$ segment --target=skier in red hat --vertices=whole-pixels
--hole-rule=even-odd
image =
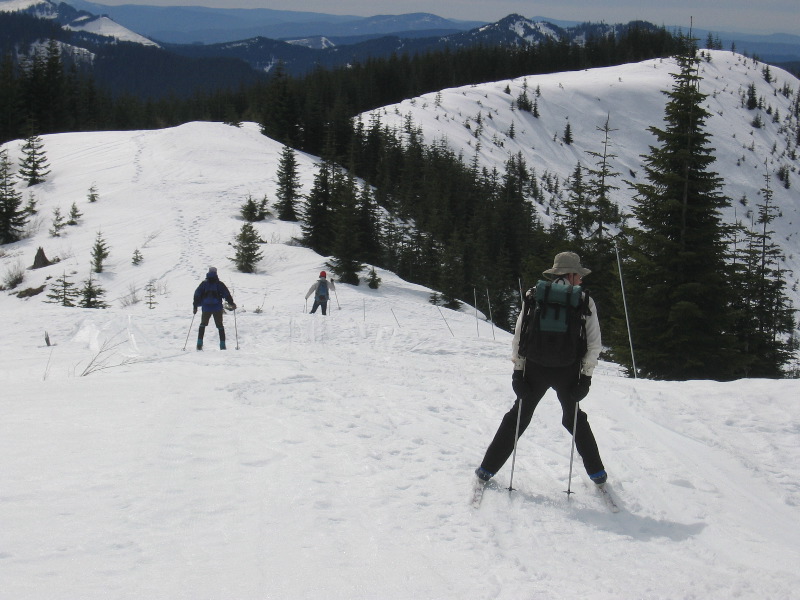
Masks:
[[[327,306],[330,295],[330,291],[335,291],[335,285],[333,280],[327,280],[327,275],[325,271],[321,271],[318,280],[312,284],[305,297],[307,299],[314,293],[314,302],[310,313],[314,314],[319,306],[323,315],[327,315]]]

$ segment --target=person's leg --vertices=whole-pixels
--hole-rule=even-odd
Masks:
[[[320,304],[320,302],[319,301],[315,299],[311,310],[310,313],[310,314],[314,314],[319,306]]]
[[[201,320],[200,325],[198,330],[197,349],[201,350],[203,346],[203,341],[205,329],[209,322],[211,317],[211,313],[203,311],[201,315]]]
[[[214,321],[219,333],[220,349],[224,350],[226,348],[225,339],[226,341],[225,331],[223,323],[223,311],[218,311],[213,313]]]
[[[524,433],[531,421],[536,407],[549,387],[544,380],[533,373],[526,373],[525,385],[514,390],[519,394],[511,409],[505,414],[495,435],[486,452],[480,468],[492,475],[498,472],[512,454],[517,434],[517,421],[519,416],[519,437]]]
[[[328,303],[327,300],[322,300],[320,301],[322,313],[324,315],[328,314],[327,313],[327,307]]]
[[[577,424],[575,434],[575,447],[583,461],[587,474],[592,475],[604,471],[604,467],[599,452],[597,444],[586,414],[578,405]],[[562,424],[568,432],[572,435],[575,418],[576,403],[570,397],[570,392],[577,379],[576,371],[572,370],[568,373],[564,374],[554,386],[562,408]]]

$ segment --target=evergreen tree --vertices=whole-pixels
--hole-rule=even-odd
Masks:
[[[377,209],[370,186],[364,181],[358,199],[358,220],[357,229],[359,233],[359,255],[362,260],[370,264],[379,264],[382,259],[380,221]]]
[[[754,83],[750,83],[747,89],[747,99],[746,106],[748,110],[755,110],[758,106],[758,100],[756,87]]]
[[[276,193],[277,199],[276,206],[278,213],[278,219],[286,221],[297,221],[298,217],[296,207],[300,199],[300,191],[301,187],[297,169],[298,169],[295,152],[288,146],[284,146],[279,162],[277,174],[277,189]]]
[[[786,277],[780,268],[781,255],[780,248],[771,240],[775,232],[769,228],[778,217],[778,209],[772,202],[771,175],[767,170],[764,175],[765,185],[761,190],[763,202],[758,205],[758,216],[754,226],[747,233],[745,251],[738,254],[741,259],[737,272],[739,276],[738,287],[740,294],[737,303],[737,315],[741,317],[737,331],[748,358],[746,372],[747,377],[781,377],[792,354],[791,337],[794,327],[794,311],[785,293]]]
[[[29,217],[38,214],[37,201],[35,195],[31,192],[28,197],[28,201],[24,208],[24,213]]]
[[[61,231],[65,228],[67,224],[64,219],[59,207],[54,207],[53,212],[53,220],[51,228],[49,231],[50,237],[60,237]]]
[[[444,306],[457,311],[461,307],[462,303],[459,299],[464,290],[465,277],[463,256],[464,252],[463,243],[455,233],[443,248],[439,247],[436,254],[441,256],[441,263],[437,269],[438,275],[436,288],[440,291]]]
[[[229,259],[233,262],[238,270],[245,273],[255,273],[256,266],[263,256],[260,247],[262,240],[251,223],[244,223],[239,233],[236,237],[233,246],[235,253],[234,257]]]
[[[591,294],[608,325],[604,329],[604,337],[613,338],[616,319],[624,317],[622,300],[617,294],[619,287],[615,248],[611,230],[620,230],[624,222],[624,217],[619,207],[611,198],[611,193],[619,188],[613,184],[619,173],[612,169],[611,162],[617,156],[610,151],[611,144],[610,135],[614,131],[610,126],[610,118],[607,118],[603,126],[596,128],[602,135],[602,152],[587,151],[588,155],[595,159],[595,165],[586,168],[585,193],[591,209],[592,225],[579,253],[599,276],[590,279]]]
[[[571,240],[575,242],[576,250],[582,257],[586,255],[584,247],[592,232],[594,225],[594,220],[593,208],[584,183],[582,166],[578,162],[569,180],[567,189],[568,195],[563,204],[563,211],[559,215],[564,221]]]
[[[11,243],[22,239],[24,229],[28,216],[24,208],[20,208],[22,203],[22,194],[16,190],[11,171],[7,151],[3,150],[0,154],[0,244]]]
[[[731,332],[730,300],[738,293],[730,279],[726,259],[725,229],[719,212],[730,203],[720,192],[722,181],[710,168],[715,159],[704,126],[709,114],[702,105],[706,96],[699,91],[698,61],[694,44],[687,44],[686,49],[676,57],[681,72],[673,75],[675,82],[671,91],[665,92],[669,99],[665,109],[665,128],[648,128],[660,143],[643,158],[648,182],[633,185],[636,193],[633,211],[640,226],[629,230],[630,242],[627,247],[626,286],[632,299],[629,303],[637,365],[642,375],[662,379],[730,379],[741,375],[741,357]],[[628,350],[617,347],[615,351],[620,360],[625,360]]]
[[[256,202],[251,195],[248,195],[247,199],[240,209],[241,214],[243,219],[251,223],[265,220],[269,213],[267,206],[268,201],[266,195],[264,197],[260,202]]]
[[[359,228],[360,215],[358,209],[356,196],[357,192],[355,178],[349,173],[345,176],[340,177],[336,187],[335,205],[336,209],[333,219],[332,259],[326,264],[337,276],[341,282],[354,285],[359,285],[359,273],[364,266],[359,259],[361,248],[361,232]]]
[[[48,300],[44,302],[58,304],[67,307],[75,307],[75,301],[81,293],[75,289],[75,284],[70,281],[65,271],[62,276],[56,280],[56,284],[47,295]]]
[[[143,260],[143,256],[138,248],[136,250],[135,248],[132,258],[132,263],[134,266],[138,266]]]
[[[377,274],[373,266],[367,280],[368,287],[371,289],[378,289],[382,280]]]
[[[620,226],[624,219],[618,205],[610,198],[611,192],[619,188],[612,183],[620,174],[612,169],[610,161],[617,156],[610,151],[611,140],[609,135],[616,130],[610,128],[610,116],[601,127],[595,128],[603,134],[602,152],[586,151],[590,156],[596,159],[594,167],[588,167],[587,172],[590,178],[585,182],[586,192],[594,209],[594,226],[590,236],[595,240],[607,240],[611,235],[610,228]]]
[[[73,226],[77,225],[79,220],[83,215],[79,210],[76,203],[73,202],[70,211],[67,222],[67,225]]]
[[[22,149],[23,157],[20,163],[18,175],[22,180],[26,182],[28,187],[44,182],[46,177],[50,172],[48,169],[49,165],[44,151],[42,138],[36,135],[31,135],[26,139]]]
[[[565,144],[570,145],[572,144],[573,140],[571,125],[569,122],[567,122],[562,139]]]
[[[92,267],[94,272],[99,274],[103,272],[104,264],[105,259],[109,257],[109,248],[100,231],[98,231],[96,237],[95,243],[93,246],[91,254],[92,258]]]
[[[303,244],[322,255],[328,255],[331,249],[333,236],[332,231],[333,198],[334,194],[335,180],[338,176],[338,168],[328,159],[318,165],[318,170],[315,176],[311,191],[307,196],[304,211],[304,220],[301,227],[303,234]]]
[[[94,203],[99,199],[99,195],[95,184],[93,184],[90,187],[87,198],[90,203]]]
[[[85,280],[79,294],[80,298],[78,306],[82,308],[101,309],[108,308],[108,304],[103,299],[105,295],[105,290],[95,283],[90,272],[87,280]]]
[[[154,309],[156,304],[159,302],[155,301],[156,287],[155,280],[150,280],[145,287],[145,302],[149,309]]]

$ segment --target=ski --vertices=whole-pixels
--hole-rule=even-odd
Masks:
[[[613,513],[618,513],[620,510],[609,490],[607,488],[605,483],[599,485],[595,485],[596,489],[600,494],[604,502],[609,509]]]
[[[471,502],[472,507],[476,509],[480,507],[485,489],[488,482],[486,482],[477,477],[474,478]]]

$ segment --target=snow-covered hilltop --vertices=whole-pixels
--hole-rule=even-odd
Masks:
[[[306,315],[303,296],[327,259],[293,243],[300,225],[271,219],[253,224],[266,242],[256,275],[233,272],[231,242],[242,224],[238,212],[248,195],[274,203],[281,145],[261,135],[257,124],[192,123],[157,131],[73,133],[42,136],[51,171],[45,183],[20,190],[38,206],[28,239],[0,247],[0,278],[21,267],[23,284],[0,293],[0,313],[6,317],[0,344],[0,568],[3,596],[17,600],[178,598],[475,599],[560,599],[793,598],[800,587],[800,443],[800,381],[670,382],[623,379],[613,364],[601,363],[582,409],[588,411],[621,513],[610,514],[577,464],[570,501],[564,495],[571,447],[555,397],[546,395],[518,450],[513,493],[507,492],[509,464],[477,512],[468,505],[472,472],[512,401],[509,335],[470,312],[440,309],[428,303],[429,291],[379,269],[381,287],[339,285],[330,316]],[[662,109],[669,71],[667,61],[529,79],[529,94],[541,84],[539,121],[511,110],[504,83],[447,91],[403,104],[397,118],[411,110],[427,136],[446,123],[447,140],[475,153],[474,118],[478,111],[498,135],[513,123],[539,137],[481,144],[480,160],[500,166],[510,150],[537,152],[528,164],[564,176],[598,143],[595,130],[611,108],[619,164],[631,169]],[[215,350],[216,332],[209,328],[203,353],[191,350],[199,319],[192,315],[192,293],[210,265],[216,266],[240,308],[225,317],[229,351]],[[107,310],[67,308],[43,302],[57,278],[66,276],[78,285],[89,276],[92,246],[100,231],[111,254],[94,281],[106,290]],[[721,156],[718,170],[728,179],[762,185],[757,159],[744,147],[741,167]],[[56,207],[66,216],[74,203],[82,215],[57,238],[48,234]],[[309,192],[318,158],[297,154],[302,192]],[[745,136],[758,148],[762,132],[742,133],[725,104],[733,147]],[[567,115],[576,130],[572,147],[553,141]],[[717,98],[740,94],[738,83],[719,78]],[[39,246],[55,264],[28,270]],[[793,218],[797,195],[781,195],[785,219]],[[3,144],[16,168],[22,141]],[[143,289],[152,282],[154,293],[150,309]],[[131,260],[137,248],[144,258],[138,266]],[[726,59],[716,53],[707,70]],[[525,82],[508,82],[517,95]]]
[[[105,15],[99,16],[83,11],[79,11],[64,3],[57,4],[48,0],[0,0],[0,12],[23,12],[39,18],[52,19],[61,23],[64,28],[75,31],[84,31],[98,35],[113,38],[120,41],[136,43],[149,46],[159,46],[155,42],[126,28]]]
[[[375,114],[382,123],[401,131],[409,122],[418,127],[427,143],[443,140],[469,162],[477,155],[478,163],[501,172],[509,156],[522,155],[529,168],[534,169],[546,194],[539,211],[546,222],[553,217],[549,199],[565,195],[565,183],[578,163],[594,168],[596,160],[586,152],[602,152],[603,134],[598,130],[608,119],[611,130],[611,168],[620,173],[614,198],[624,209],[630,209],[632,192],[623,180],[643,181],[642,157],[657,140],[647,129],[651,126],[662,127],[666,99],[662,91],[672,89],[676,63],[669,58],[611,67],[534,76],[442,90],[363,114],[365,124]],[[725,217],[730,222],[740,219],[748,225],[761,198],[765,172],[770,172],[774,203],[781,207],[782,219],[774,223],[776,242],[785,249],[786,266],[794,272],[793,282],[800,282],[800,157],[797,138],[798,116],[792,111],[800,93],[800,80],[785,71],[771,66],[771,82],[765,81],[764,64],[727,51],[704,51],[709,59],[701,64],[701,90],[707,95],[706,108],[712,114],[706,123],[717,160],[711,167],[724,178],[724,193],[732,199],[732,205]],[[745,105],[749,85],[754,85],[764,108],[749,111]],[[536,107],[539,117],[517,107],[523,93]],[[562,138],[568,123],[574,140],[567,145]],[[782,167],[788,174],[788,186],[778,178]],[[760,128],[752,125],[757,114],[762,122]],[[795,306],[800,306],[800,294],[793,295]]]
[[[68,29],[76,31],[84,31],[103,36],[115,38],[120,41],[137,43],[148,46],[159,46],[158,44],[122,26],[106,16],[81,16],[65,26]]]

